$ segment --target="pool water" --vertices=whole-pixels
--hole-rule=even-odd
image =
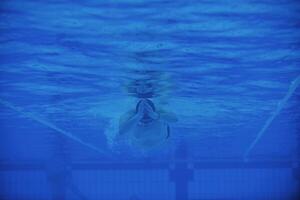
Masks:
[[[0,199],[222,199],[295,199],[299,180],[299,147],[300,47],[300,3],[296,0],[195,1],[143,0],[106,1],[88,0],[51,0],[47,1],[31,0],[13,0],[0,2],[0,58],[0,110],[0,147],[0,181],[4,188],[0,193]],[[150,99],[157,110],[168,112],[169,137],[158,146],[146,150],[138,148],[127,141],[115,142],[119,132],[120,118],[129,111],[135,110],[141,98]],[[187,165],[177,171],[178,161]],[[191,173],[191,179],[185,179],[185,173]],[[172,172],[179,181],[178,187]]]

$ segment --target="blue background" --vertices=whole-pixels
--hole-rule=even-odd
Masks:
[[[156,1],[128,0],[121,1],[81,0],[66,1],[62,0],[45,1],[39,0],[2,0],[0,4],[0,132],[0,199],[14,200],[49,199],[55,200],[72,199],[138,200],[163,199],[171,200],[236,199],[296,199],[299,180],[299,137],[300,57],[300,4],[295,0],[221,0],[217,1],[201,0]],[[170,124],[171,136],[167,143],[158,149],[145,153],[125,145],[113,145],[113,136],[117,133],[119,117],[128,110],[134,109],[139,97],[131,90],[137,80],[151,83],[155,89],[155,95],[151,98],[156,106],[175,113],[178,119],[178,123]]]

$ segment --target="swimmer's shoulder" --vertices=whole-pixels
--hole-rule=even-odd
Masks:
[[[136,114],[135,110],[130,110],[128,111],[122,115],[121,116],[119,122],[120,120],[120,124],[121,123],[128,120],[129,119]]]

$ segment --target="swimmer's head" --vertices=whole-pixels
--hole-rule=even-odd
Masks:
[[[152,83],[151,82],[143,81],[138,81],[136,82],[136,86],[135,90],[136,94],[139,98],[151,98],[154,94],[154,88]]]

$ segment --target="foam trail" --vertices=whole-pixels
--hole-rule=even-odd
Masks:
[[[104,155],[107,157],[111,157],[108,153],[103,150],[100,149],[93,145],[86,142],[85,142],[77,137],[68,132],[61,129],[53,124],[30,113],[25,112],[20,109],[20,108],[15,106],[8,102],[1,99],[0,100],[0,104],[4,105],[4,106],[21,114],[27,118],[31,119],[61,134],[79,143]]]
[[[268,119],[265,123],[263,127],[259,132],[244,154],[244,161],[248,161],[248,156],[259,140],[263,135],[266,130],[271,124],[272,122],[284,107],[284,106],[289,99],[293,94],[297,88],[300,84],[300,76],[298,76],[291,84],[287,93],[283,99],[279,102],[276,109],[273,113]]]

